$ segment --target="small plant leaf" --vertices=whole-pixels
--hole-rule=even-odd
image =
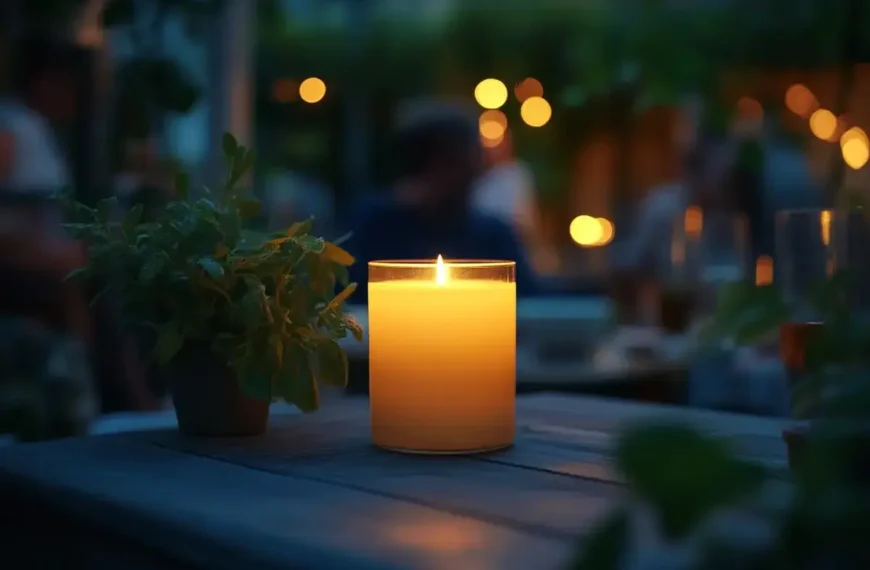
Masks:
[[[181,349],[184,343],[183,337],[173,323],[169,323],[161,328],[154,349],[154,356],[159,364],[164,365],[168,363]]]
[[[339,309],[344,302],[354,293],[357,287],[357,283],[351,283],[343,290],[328,304],[327,309],[330,310],[335,310]]]
[[[326,259],[345,267],[352,265],[355,261],[354,257],[349,253],[333,243],[326,242],[324,245],[322,256]]]
[[[292,237],[306,235],[311,229],[313,225],[313,219],[309,218],[309,219],[302,221],[294,223],[290,226],[286,232],[287,237]]]
[[[207,274],[213,278],[220,278],[224,276],[224,269],[220,263],[211,257],[203,257],[198,260],[197,263]]]
[[[228,132],[222,136],[222,150],[226,161],[228,165],[231,165],[238,148],[238,143],[234,136]]]
[[[326,338],[317,344],[315,352],[317,367],[318,377],[320,381],[327,385],[345,388],[348,378],[348,361],[346,353],[334,339]]]

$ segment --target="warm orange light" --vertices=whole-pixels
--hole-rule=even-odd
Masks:
[[[504,105],[508,97],[507,87],[499,79],[489,78],[481,81],[476,87],[474,91],[474,96],[479,105],[486,109],[497,109]]]
[[[703,229],[703,212],[701,208],[697,206],[691,206],[686,209],[684,216],[684,228],[687,237],[695,238],[699,237]]]
[[[830,228],[832,215],[830,210],[823,210],[820,214],[821,238],[824,245],[829,245],[830,241]]]
[[[487,138],[481,135],[481,145],[486,148],[492,149],[496,148],[501,145],[505,138],[503,133],[503,135],[497,138],[491,139],[492,138]]]
[[[601,217],[597,219],[601,229],[601,235],[596,245],[602,246],[606,245],[612,241],[615,235],[615,225],[609,220]]]
[[[755,99],[750,97],[741,97],[737,103],[737,110],[739,115],[745,118],[758,119],[762,118],[764,113],[761,103]]]
[[[521,103],[531,97],[544,97],[544,90],[542,84],[536,79],[532,77],[528,77],[517,84],[514,89],[514,94],[517,100]]]
[[[817,110],[819,105],[818,101],[811,91],[804,84],[794,84],[786,91],[785,100],[786,105],[789,110],[798,115],[805,118],[809,117],[813,112]]]
[[[483,139],[496,140],[500,141],[503,138],[508,125],[507,118],[504,113],[498,110],[487,110],[480,115],[479,122],[479,130],[480,134]]]
[[[755,279],[756,285],[761,286],[770,285],[773,281],[773,261],[771,257],[766,255],[763,255],[758,258],[756,262]]]
[[[574,218],[569,227],[569,233],[573,241],[582,247],[596,246],[601,240],[604,234],[602,226],[598,219],[587,215],[581,215]]]
[[[855,126],[844,132],[840,139],[841,150],[844,161],[848,166],[856,170],[860,169],[867,163],[870,158],[870,142],[867,135],[864,130],[859,127]]]
[[[299,87],[299,96],[304,102],[312,104],[320,101],[325,97],[327,88],[325,83],[322,79],[315,77],[311,77],[304,80]]]
[[[552,115],[552,109],[549,103],[543,97],[530,97],[523,102],[520,112],[522,120],[528,125],[532,127],[541,127],[548,123]]]
[[[442,286],[447,284],[448,279],[448,269],[443,259],[442,255],[439,254],[436,264],[436,285]]]
[[[851,168],[857,170],[865,166],[870,158],[870,149],[866,140],[858,138],[852,138],[842,145],[841,150],[844,161]]]
[[[810,117],[809,124],[811,132],[820,139],[825,140],[831,140],[835,134],[837,129],[837,118],[832,112],[826,109],[817,109]]]

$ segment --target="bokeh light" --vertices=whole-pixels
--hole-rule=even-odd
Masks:
[[[275,81],[273,85],[272,92],[273,98],[280,103],[289,103],[295,101],[298,96],[298,86],[297,82],[291,79],[283,78]]]
[[[844,161],[848,166],[856,170],[864,167],[870,158],[870,149],[865,135],[865,138],[855,137],[851,138],[841,145],[841,150]]]
[[[787,108],[794,113],[805,118],[809,117],[812,113],[818,109],[819,105],[818,101],[811,91],[804,84],[794,84],[786,91],[785,98],[785,103]]]
[[[596,218],[601,228],[601,235],[596,245],[603,246],[609,244],[613,239],[615,235],[615,226],[611,221],[605,218]]]
[[[691,206],[686,209],[684,216],[684,224],[685,232],[688,237],[696,238],[700,236],[703,229],[703,210],[698,206]]]
[[[764,112],[761,103],[752,97],[741,97],[737,102],[737,113],[743,118],[757,120],[763,118]]]
[[[859,140],[865,144],[869,143],[867,135],[863,129],[859,127],[855,126],[850,128],[844,132],[840,138],[840,145],[844,146],[850,141],[854,139]]]
[[[767,255],[762,255],[756,260],[755,277],[755,282],[757,286],[764,286],[772,284],[773,280],[773,261],[771,257]]]
[[[552,115],[552,110],[550,105],[543,97],[530,97],[523,102],[520,112],[522,120],[528,125],[532,127],[541,127],[548,123]]]
[[[483,140],[496,140],[500,141],[503,138],[508,125],[507,117],[504,113],[498,110],[489,110],[482,112],[479,118],[479,131]]]
[[[830,111],[826,109],[817,109],[810,117],[809,124],[811,132],[820,139],[825,140],[831,140],[836,133],[838,121],[835,115]]]
[[[307,103],[316,103],[320,101],[325,97],[327,88],[325,83],[322,79],[315,77],[311,77],[304,80],[299,87],[299,95],[301,99]]]
[[[508,93],[507,88],[503,82],[497,79],[489,78],[481,81],[476,87],[474,91],[474,96],[479,105],[486,109],[497,109],[504,105],[508,97]]]
[[[505,138],[503,134],[502,136],[493,139],[482,136],[480,138],[481,145],[486,148],[492,149],[496,148],[501,145]]]
[[[528,77],[515,85],[514,94],[517,100],[521,103],[531,97],[544,97],[544,90],[542,84],[536,79],[532,77]]]
[[[581,215],[574,218],[569,227],[569,232],[573,241],[582,247],[588,247],[597,245],[604,235],[602,225],[599,220],[591,216],[585,215]]]

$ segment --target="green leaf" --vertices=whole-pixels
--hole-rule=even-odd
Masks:
[[[346,353],[334,339],[327,338],[320,341],[315,348],[315,355],[319,380],[325,384],[343,388],[346,386],[348,378],[348,361]]]
[[[291,225],[286,232],[286,235],[289,237],[302,236],[307,234],[311,229],[313,225],[313,218],[308,219],[300,222],[297,222]]]
[[[174,323],[170,323],[161,327],[154,349],[154,356],[158,363],[162,365],[167,363],[180,351],[184,344],[184,340],[177,327]]]
[[[234,136],[228,132],[222,136],[222,148],[225,159],[228,165],[232,165],[232,163],[238,148],[238,143]]]
[[[622,561],[624,553],[628,552],[630,547],[628,543],[630,516],[625,510],[620,510],[597,527],[585,538],[575,558],[568,567],[571,570],[617,570],[622,567]]]
[[[346,251],[333,243],[326,242],[323,249],[322,256],[326,259],[343,266],[351,266],[355,261],[354,257]]]
[[[144,207],[142,203],[140,203],[133,206],[125,218],[123,225],[123,231],[127,236],[131,236],[136,230],[142,218]]]
[[[301,235],[303,236],[294,237],[292,241],[308,252],[319,254],[323,252],[325,245],[324,239],[314,237],[309,235]]]
[[[352,283],[349,285],[337,295],[333,299],[327,306],[327,310],[335,310],[339,309],[344,302],[354,293],[357,287],[357,283]]]
[[[210,257],[204,257],[197,260],[197,265],[203,269],[207,274],[213,278],[220,278],[224,276],[224,270],[220,263]]]
[[[362,326],[358,322],[352,315],[347,314],[343,316],[342,322],[345,328],[351,331],[352,334],[357,341],[362,341],[364,337],[364,332]]]
[[[721,441],[703,435],[685,426],[661,424],[636,427],[621,434],[617,448],[617,463],[632,490],[654,507],[667,539],[676,540],[684,538],[717,508],[728,505],[758,489],[765,478],[762,468],[739,461]]]
[[[271,401],[273,397],[273,383],[271,377],[262,368],[261,363],[247,360],[243,364],[237,371],[239,382],[245,394],[258,400],[265,401]]]
[[[316,411],[319,407],[319,393],[308,355],[300,346],[287,346],[284,358],[284,364],[277,375],[276,390],[278,396],[297,407],[304,412]]]

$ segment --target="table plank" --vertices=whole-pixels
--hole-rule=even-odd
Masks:
[[[738,449],[764,461],[784,461],[785,453],[779,434],[785,422],[770,418],[588,398],[542,395],[518,398],[516,446],[503,452],[471,457],[431,457],[396,454],[375,449],[369,444],[368,401],[350,398],[329,402],[319,414],[273,417],[267,437],[243,439],[192,439],[166,429],[0,448],[0,498],[15,496],[71,516],[185,562],[185,568],[288,568],[455,569],[556,569],[562,565],[581,536],[625,495],[609,459],[616,432],[625,425],[652,419],[684,422],[734,442]]]
[[[0,453],[0,490],[5,493],[47,498],[55,508],[132,540],[143,541],[186,562],[190,568],[295,568],[385,570],[402,568],[439,569],[468,568],[496,569],[557,568],[569,553],[567,543],[531,536],[507,528],[404,501],[301,478],[283,476],[155,446],[125,434],[7,448]]]

